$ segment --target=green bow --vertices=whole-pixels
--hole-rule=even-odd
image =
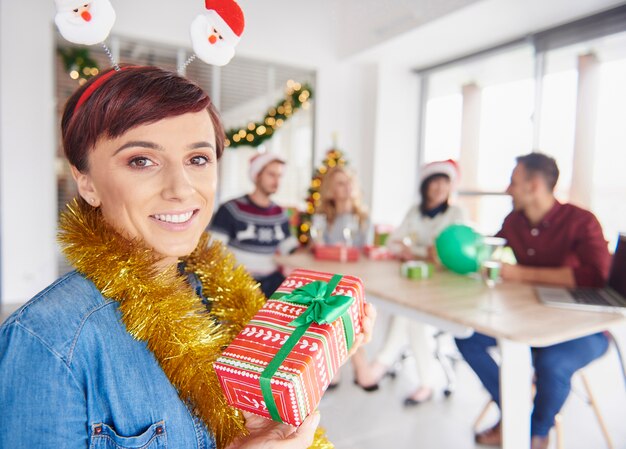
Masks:
[[[324,324],[332,323],[347,312],[354,301],[353,297],[342,295],[337,295],[331,296],[333,289],[328,288],[329,284],[322,281],[315,281],[296,289],[290,293],[279,299],[301,305],[305,305],[309,307],[299,317],[292,321],[289,325],[296,327],[313,323]]]
[[[315,281],[298,288],[289,293],[274,293],[270,299],[276,299],[301,305],[306,305],[307,309],[297,318],[288,324],[295,327],[294,331],[286,341],[262,373],[260,377],[261,391],[271,417],[274,421],[282,422],[271,389],[271,379],[286,358],[312,323],[327,324],[334,322],[337,318],[342,318],[348,351],[352,347],[354,336],[353,326],[348,311],[354,301],[353,297],[341,295],[332,296],[332,293],[343,276],[335,274],[328,283],[323,281]]]

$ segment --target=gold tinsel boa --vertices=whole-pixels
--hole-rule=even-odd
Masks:
[[[180,397],[203,421],[214,436],[219,449],[223,449],[237,438],[247,434],[242,413],[227,404],[213,367],[215,360],[264,303],[264,297],[253,280],[242,267],[236,267],[233,256],[218,242],[208,245],[209,237],[205,232],[193,253],[184,260],[186,271],[195,273],[201,281],[204,294],[211,302],[210,313],[174,266],[162,271],[157,268],[158,257],[140,241],[125,239],[103,220],[100,212],[83,201],[74,200],[60,218],[59,241],[67,258],[74,267],[92,281],[104,296],[118,301],[126,329],[136,339],[146,342],[171,382],[177,389]],[[334,447],[327,439],[322,430],[318,429],[312,449],[330,449]]]

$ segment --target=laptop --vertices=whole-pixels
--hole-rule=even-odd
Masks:
[[[537,294],[541,302],[548,305],[580,310],[626,313],[626,234],[620,234],[613,258],[609,279],[606,288],[575,288],[571,289],[548,287],[536,287]]]

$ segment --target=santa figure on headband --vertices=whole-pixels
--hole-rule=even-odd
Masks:
[[[245,25],[243,12],[237,3],[233,0],[205,0],[206,12],[196,17],[192,23],[190,32],[194,52],[200,59],[209,64],[220,66],[226,65],[232,58],[235,52],[234,48],[239,41]]]
[[[103,42],[107,37],[115,21],[116,16],[113,8],[109,0],[55,0],[57,9],[57,13],[55,18],[55,22],[60,32],[65,39],[76,44],[91,45]]]

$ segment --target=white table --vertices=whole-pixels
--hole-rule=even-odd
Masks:
[[[287,269],[300,268],[356,276],[362,279],[368,299],[393,313],[401,314],[436,326],[457,336],[469,336],[474,330],[497,339],[501,353],[501,400],[503,449],[528,449],[530,445],[530,429],[532,374],[532,364],[530,348],[548,346],[608,329],[626,323],[626,318],[619,314],[573,311],[547,307],[539,302],[532,286],[523,284],[502,283],[489,290],[481,280],[444,271],[437,271],[431,279],[416,281],[400,277],[400,263],[396,261],[374,261],[363,257],[357,262],[346,263],[316,260],[309,253],[298,253],[288,256],[280,256],[275,259]]]

